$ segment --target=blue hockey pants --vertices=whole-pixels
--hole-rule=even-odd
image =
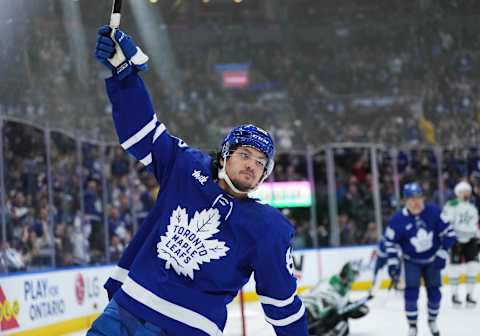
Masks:
[[[119,336],[168,336],[161,328],[150,323],[139,319],[131,314],[120,306],[113,300],[111,300],[101,315],[95,320],[87,334],[87,336],[110,336],[114,335]]]

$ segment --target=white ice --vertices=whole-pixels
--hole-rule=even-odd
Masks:
[[[350,322],[350,336],[407,336],[407,324],[403,308],[403,292],[380,290],[369,303],[370,311],[367,316]],[[450,299],[450,292],[448,287],[442,287],[443,297],[441,309],[438,319],[439,328],[442,336],[480,336],[480,305],[474,308],[453,308]],[[247,303],[245,308],[246,318],[246,336],[275,336],[273,329],[265,320],[259,302]],[[241,325],[240,310],[238,301],[234,301],[229,307],[229,318],[224,332],[224,336],[244,336],[241,331]],[[426,293],[423,287],[420,293],[419,306],[419,319],[418,323],[419,331],[418,336],[427,336],[431,335],[428,329],[427,322]],[[355,292],[351,297],[361,297],[367,294],[363,292]],[[86,332],[69,335],[72,336],[84,336]],[[463,288],[460,289],[461,297],[465,297]]]

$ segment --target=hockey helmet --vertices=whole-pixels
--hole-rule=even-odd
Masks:
[[[262,181],[270,175],[273,170],[275,149],[273,140],[268,132],[252,124],[246,124],[234,128],[230,131],[221,144],[221,155],[224,159],[235,149],[239,146],[248,146],[257,149],[265,155],[267,159],[267,163]]]
[[[404,185],[403,190],[403,196],[405,199],[410,198],[419,197],[423,196],[423,191],[421,185],[416,182],[412,182]]]
[[[462,193],[466,193],[465,192],[470,194],[472,192],[472,188],[470,184],[469,183],[465,181],[461,181],[455,186],[454,191],[455,194],[458,198]]]

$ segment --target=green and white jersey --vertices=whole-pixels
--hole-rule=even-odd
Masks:
[[[442,220],[450,223],[453,227],[460,243],[466,243],[472,238],[478,236],[478,230],[479,232],[478,223],[479,217],[477,208],[469,202],[455,199],[446,203],[442,212]]]

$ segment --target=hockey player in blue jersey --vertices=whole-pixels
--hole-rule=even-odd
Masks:
[[[442,219],[440,208],[432,203],[425,203],[422,189],[418,183],[407,183],[403,189],[403,196],[405,200],[405,207],[397,212],[391,217],[385,232],[385,244],[388,255],[388,271],[392,281],[398,282],[400,274],[400,261],[398,255],[397,244],[401,250],[405,277],[405,288],[404,295],[406,316],[409,324],[409,336],[417,336],[417,321],[418,311],[417,304],[421,279],[423,278],[427,292],[428,302],[428,321],[430,330],[433,336],[441,335],[436,321],[439,312],[441,299],[441,271],[446,265],[448,257],[448,251],[456,241],[456,235],[451,225]]]
[[[154,206],[125,251],[105,286],[111,301],[102,314],[93,324],[87,335],[163,335],[172,336],[221,335],[227,319],[227,304],[232,301],[253,273],[258,294],[267,320],[278,335],[307,336],[306,308],[296,294],[296,283],[291,252],[292,226],[279,211],[247,196],[272,173],[274,162],[274,143],[267,132],[253,125],[243,125],[232,129],[221,144],[219,153],[215,158],[191,147],[168,132],[165,125],[157,120],[149,95],[138,72],[146,68],[147,56],[136,46],[131,37],[119,30],[114,32],[115,44],[110,35],[110,28],[104,26],[99,29],[97,37],[96,58],[113,72],[113,76],[106,80],[107,93],[111,102],[114,122],[121,146],[142,163],[156,178],[161,188]],[[121,60],[113,65],[109,59],[117,52]]]

